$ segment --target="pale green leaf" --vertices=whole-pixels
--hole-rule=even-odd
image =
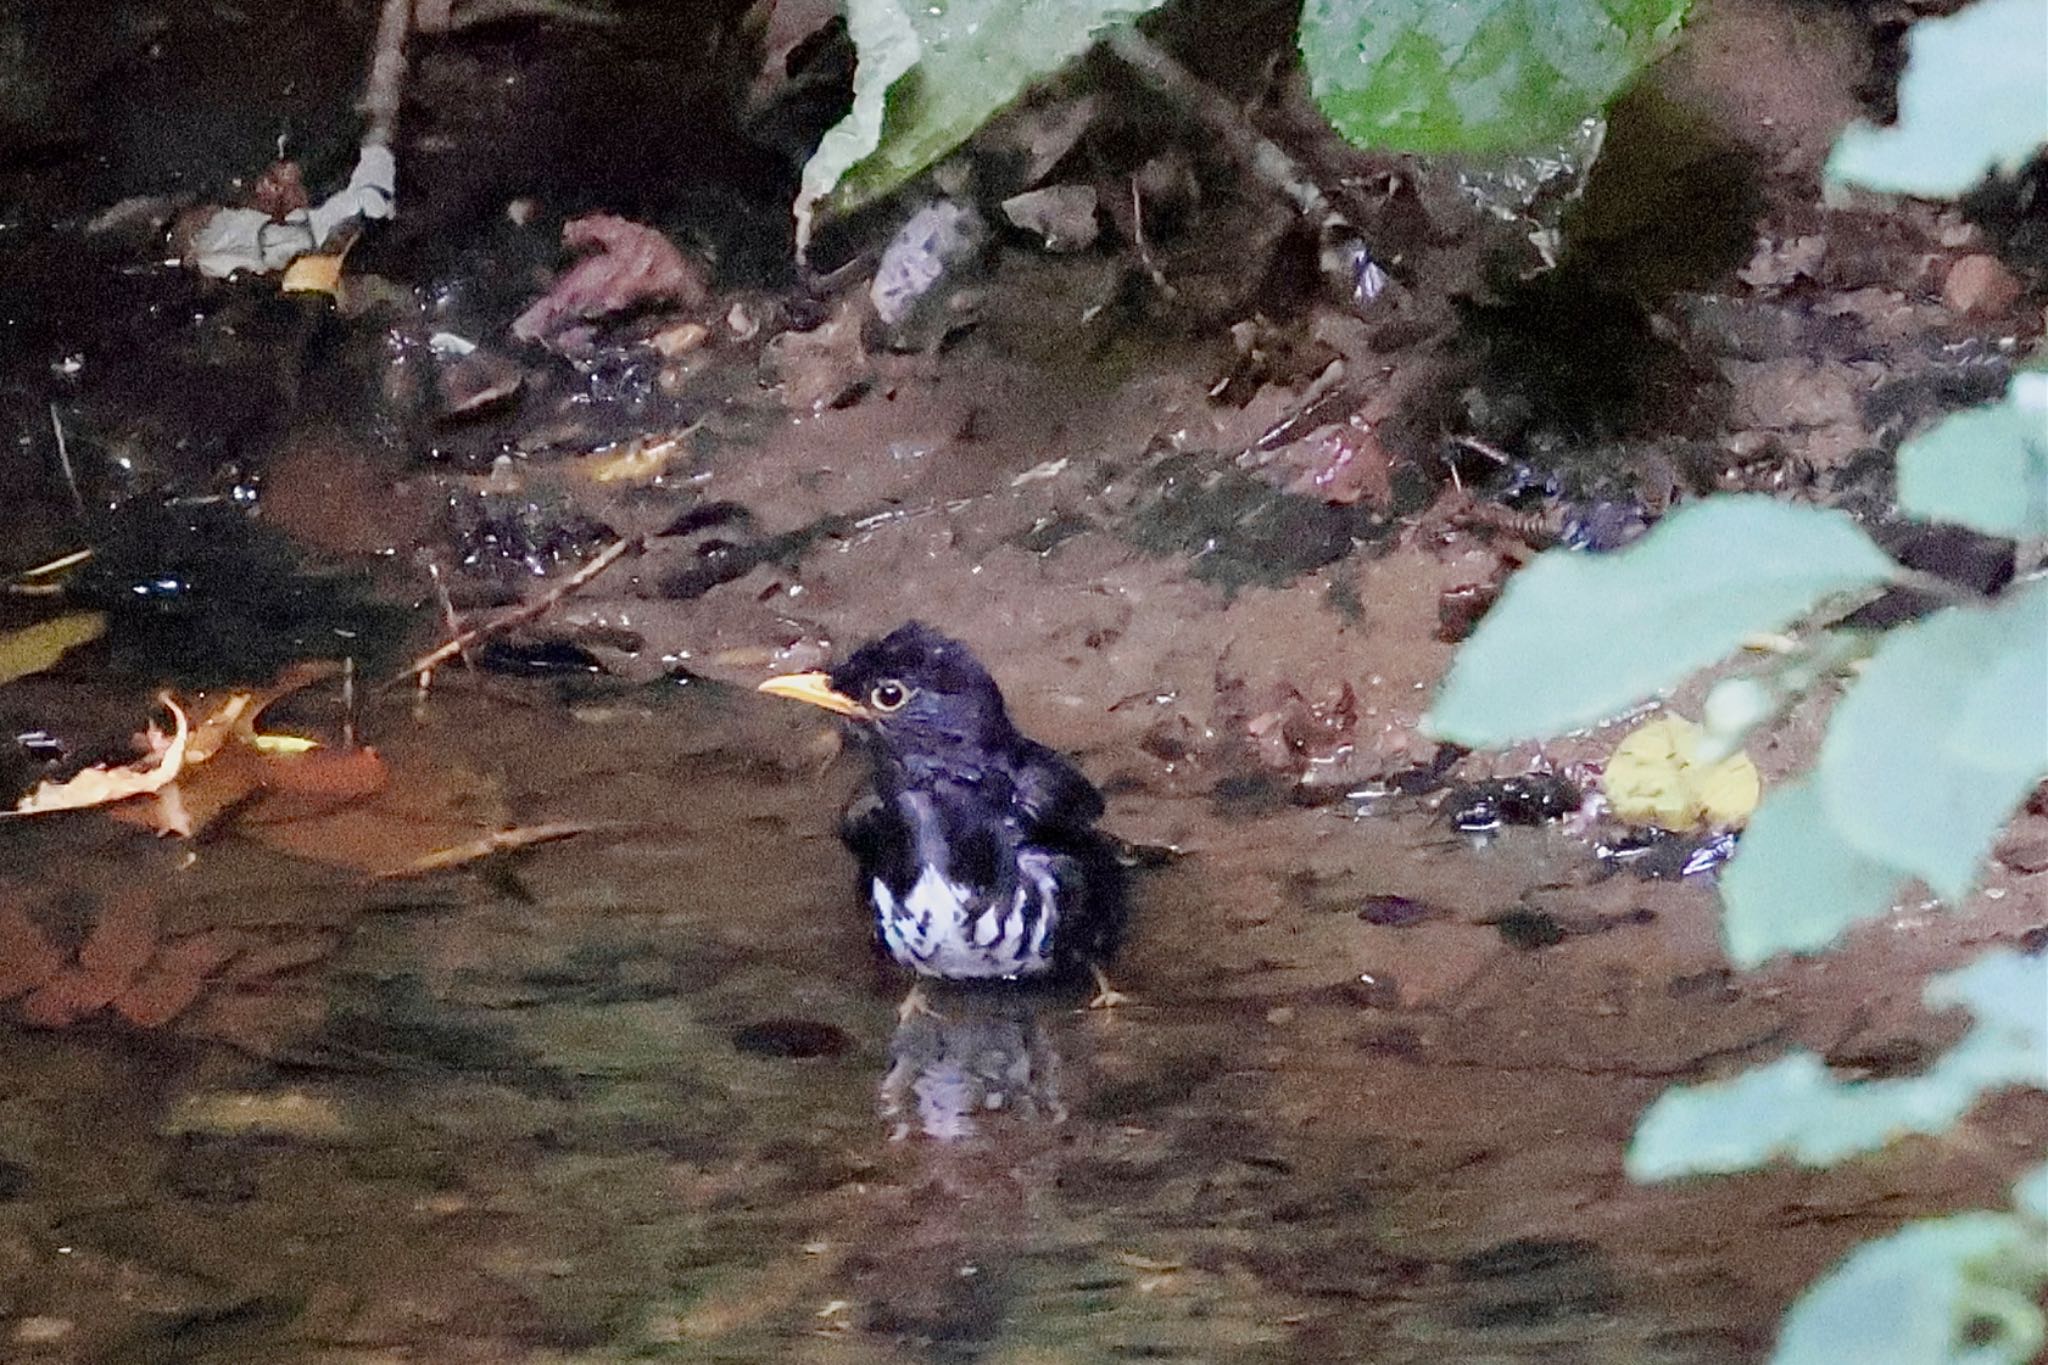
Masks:
[[[2035,1168],[2022,1177],[2015,1185],[2013,1192],[2013,1202],[2016,1209],[2037,1223],[2048,1224],[2048,1164]]]
[[[1901,512],[1919,519],[1957,523],[1990,535],[2019,539],[2048,537],[2048,405],[2035,397],[2048,383],[2048,375],[2018,375],[2001,402],[1953,414],[1902,447],[1898,457],[1898,498]],[[2043,103],[2048,105],[2048,88],[2044,88]]]
[[[1705,499],[1670,516],[1634,547],[1609,555],[1551,550],[1517,575],[1458,655],[1428,719],[1433,734],[1477,748],[1557,735],[1604,719],[1731,653],[1748,635],[1782,629],[1830,596],[1885,581],[1897,567],[1847,516],[1837,511],[1785,503],[1755,494]]]
[[[1999,611],[1952,607],[1915,624],[1888,633],[1862,675],[1833,713],[1822,748],[1816,776],[1829,821],[1850,846],[1924,880],[1944,899],[1959,900],[1972,888],[1976,873],[2009,816],[2034,783],[2029,767],[1971,762],[1949,743],[1957,719],[1978,681],[2003,653],[2010,625]]]
[[[2015,769],[2022,777],[2048,778],[2048,581],[2040,581],[2013,595],[1996,612],[2005,625],[1997,653],[1981,677],[1968,687],[1948,742],[1949,750],[1958,762],[1982,767]]]
[[[103,635],[107,625],[107,617],[101,612],[74,612],[32,624],[10,632],[0,633],[0,684],[47,670],[66,653]]]
[[[810,213],[828,194],[831,208],[843,212],[880,197],[938,161],[1037,82],[1086,52],[1106,27],[1134,21],[1164,0],[883,0],[848,0],[849,31],[857,50],[855,110],[827,136],[806,168],[797,210],[801,234],[807,238]]]
[[[1899,1136],[1948,1132],[1983,1093],[2019,1084],[2048,1090],[2048,958],[1996,949],[1966,967],[1930,980],[1923,997],[1932,1009],[1966,1005],[1977,1019],[1965,1038],[1920,1075],[1877,1081],[1837,1082],[1819,1055],[1801,1051],[1723,1082],[1668,1088],[1646,1111],[1631,1142],[1625,1165],[1637,1182],[1747,1170],[1780,1158],[1811,1166],[1831,1165],[1847,1156],[1875,1150]]]
[[[1886,913],[1893,905],[1903,874],[1844,843],[1829,824],[1811,781],[1800,781],[1776,789],[1752,816],[1736,854],[1722,878],[1722,933],[1729,958],[1738,967],[1751,968],[1781,952],[1811,952],[1827,946],[1851,925]]]
[[[2048,141],[2048,7],[2039,0],[1977,0],[1955,15],[1918,21],[1906,35],[1908,62],[1898,90],[1899,118],[1892,127],[1878,128],[1863,122],[1849,127],[1838,141],[1827,163],[1828,178],[1875,190],[1933,197],[1956,197],[1973,188],[1992,172],[2015,173]]]
[[[2042,1279],[2042,1257],[2034,1245],[2039,1233],[2020,1218],[1998,1213],[1968,1213],[1910,1223],[1892,1234],[1859,1246],[1796,1302],[1783,1321],[1771,1365],[1842,1365],[1846,1362],[1882,1362],[1886,1365],[2023,1365],[2034,1358],[2043,1341],[2043,1318],[2026,1291]]]
[[[852,110],[826,133],[802,170],[799,193],[794,205],[797,250],[800,256],[807,247],[818,202],[838,185],[849,170],[874,152],[882,139],[888,90],[915,65],[922,51],[922,42],[905,8],[895,0],[848,0],[848,31],[857,51]]]
[[[1297,34],[1314,99],[1338,131],[1356,146],[1414,152],[1504,152],[1541,147],[1563,139],[1587,116],[1596,113],[1675,37],[1690,0],[1473,0],[1450,5],[1437,0],[1307,0]]]

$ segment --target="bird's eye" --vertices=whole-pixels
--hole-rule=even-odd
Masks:
[[[909,700],[911,693],[905,685],[895,680],[885,680],[875,685],[870,691],[869,702],[875,710],[884,713],[892,713],[901,709]]]

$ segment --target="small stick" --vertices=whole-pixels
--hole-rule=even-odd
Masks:
[[[1153,258],[1144,232],[1142,198],[1137,177],[1134,173],[1130,178],[1130,192],[1133,217],[1133,232],[1138,255],[1152,282],[1164,298],[1170,302],[1178,298],[1178,292],[1166,279]]]
[[[394,144],[407,68],[405,44],[413,22],[413,0],[385,0],[380,16],[360,109],[366,125],[362,146],[389,146]]]
[[[441,664],[459,655],[478,641],[544,615],[567,597],[593,581],[629,552],[641,548],[642,538],[634,535],[614,543],[538,599],[508,611],[480,625],[466,629],[452,639],[417,659],[387,681],[388,687],[429,674]]]
[[[444,620],[452,639],[461,637],[464,628],[447,589],[438,559],[429,558],[427,562],[430,578],[435,589]],[[473,657],[468,647],[464,646],[460,652],[462,661],[466,669],[473,671],[475,667]]]
[[[1124,26],[1111,29],[1104,37],[1105,44],[1155,90],[1185,105],[1214,132],[1234,158],[1249,172],[1275,188],[1317,227],[1321,268],[1356,305],[1372,302],[1385,288],[1389,278],[1371,256],[1355,228],[1290,153],[1255,128],[1237,104],[1201,81],[1138,29]]]
[[[351,654],[345,657],[342,670],[343,745],[346,750],[354,750],[357,746],[357,702],[355,686],[356,666],[355,656]]]
[[[86,509],[69,455],[66,435],[62,426],[58,405],[53,401],[49,406],[50,421],[55,438],[60,467],[77,511],[82,515]]]

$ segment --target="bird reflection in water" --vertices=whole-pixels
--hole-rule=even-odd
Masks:
[[[880,1086],[880,1115],[892,1124],[891,1140],[902,1140],[918,1133],[942,1142],[973,1138],[991,1123],[1060,1123],[1068,1115],[1060,1093],[1060,1059],[1044,1017],[1066,1011],[1060,993],[1014,987],[933,989],[930,1011],[908,1014],[897,1027],[890,1044],[891,1065]]]

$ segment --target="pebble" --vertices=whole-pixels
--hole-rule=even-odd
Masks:
[[[2025,290],[2017,276],[1995,257],[1987,254],[1973,254],[1958,259],[1950,269],[1943,287],[1943,299],[1946,306],[1959,316],[1979,318],[2000,316],[2009,310]]]

